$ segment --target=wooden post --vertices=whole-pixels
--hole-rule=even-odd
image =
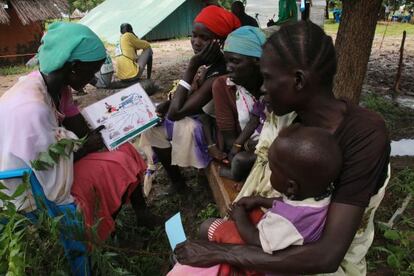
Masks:
[[[387,21],[384,32],[382,38],[379,49],[380,52],[381,50],[385,36],[389,23],[389,21]]]
[[[392,89],[393,91],[393,92],[392,96],[394,100],[401,92],[399,88],[400,83],[401,75],[403,64],[404,48],[406,36],[406,31],[404,31],[401,45],[400,50],[400,56],[398,66],[395,83]]]

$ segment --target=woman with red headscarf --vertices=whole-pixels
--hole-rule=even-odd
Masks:
[[[140,146],[146,150],[149,161],[149,166],[151,170],[151,148],[154,150],[159,160],[163,165],[176,190],[181,190],[186,187],[184,181],[180,174],[179,167],[186,167],[205,168],[211,160],[208,154],[208,148],[204,137],[203,126],[198,117],[203,114],[208,114],[214,116],[214,106],[212,102],[212,84],[217,77],[226,73],[226,67],[221,48],[222,43],[229,33],[241,26],[238,18],[230,12],[218,6],[208,6],[202,10],[194,20],[191,42],[194,53],[171,99],[158,105],[157,112],[160,117],[165,118],[162,126],[151,129],[141,136]]]

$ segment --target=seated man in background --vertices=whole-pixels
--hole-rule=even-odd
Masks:
[[[252,17],[247,14],[246,13],[244,4],[240,1],[236,1],[232,3],[231,9],[232,13],[236,15],[239,19],[240,21],[242,26],[248,26],[259,27],[259,26],[256,20]]]
[[[115,51],[116,61],[116,66],[117,70],[116,74],[119,79],[123,81],[132,82],[137,81],[142,75],[146,66],[147,66],[147,79],[151,78],[153,55],[150,43],[144,40],[139,39],[134,33],[131,24],[125,23],[120,26],[121,35],[119,43]],[[140,56],[136,55],[138,50],[143,50]]]

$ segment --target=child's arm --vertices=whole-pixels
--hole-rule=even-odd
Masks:
[[[259,234],[259,232],[256,227],[256,226],[252,224],[249,218],[248,213],[241,205],[234,204],[236,205],[233,205],[232,209],[229,213],[229,214],[232,220],[233,219],[236,224],[238,230],[241,237],[246,244],[258,246],[260,247],[261,245]]]
[[[244,197],[240,199],[237,203],[237,205],[239,205],[243,207],[245,211],[250,211],[255,208],[259,207],[263,207],[267,209],[271,208],[273,205],[274,200],[278,200],[281,198],[267,198],[259,196],[247,196],[249,197]]]
[[[247,123],[245,127],[239,135],[234,141],[231,146],[230,154],[231,156],[232,157],[239,152],[240,152],[245,142],[251,137],[255,130],[258,126],[260,122],[260,118],[254,114],[250,114],[250,119],[248,123]]]
[[[248,244],[259,246],[261,246],[259,232],[256,226],[250,220],[249,216],[249,212],[255,208],[261,207],[268,208],[268,209],[272,207],[274,200],[277,200],[279,198],[266,198],[258,196],[252,196],[248,197],[241,198],[236,204],[234,204],[229,212],[230,217],[235,221],[238,230],[242,239]]]

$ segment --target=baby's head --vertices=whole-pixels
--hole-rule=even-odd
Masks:
[[[311,197],[318,197],[326,193],[331,183],[335,181],[339,174],[342,166],[342,154],[340,149],[333,136],[324,129],[312,127],[306,127],[296,124],[283,129],[272,144],[269,150],[269,165],[272,172],[270,180],[273,188],[289,197],[291,196],[299,200]]]

